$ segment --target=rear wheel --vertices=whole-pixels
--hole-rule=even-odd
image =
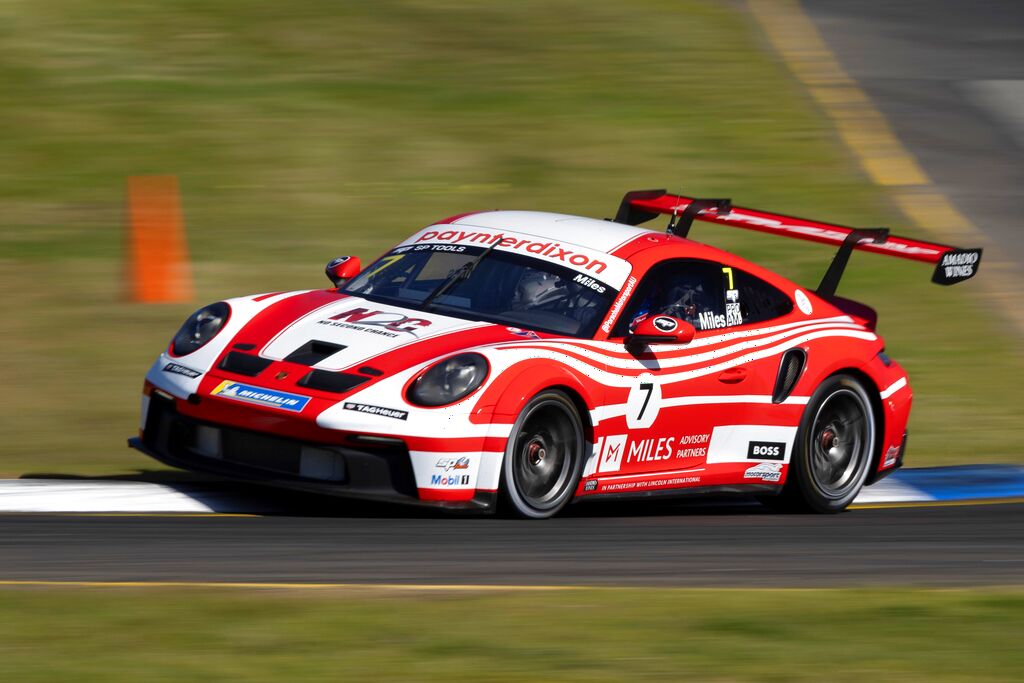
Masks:
[[[517,516],[531,518],[549,518],[564,507],[572,497],[582,469],[584,444],[582,421],[573,402],[562,391],[548,390],[537,395],[526,405],[513,426],[504,455],[502,473],[502,496],[506,509]]]
[[[868,475],[875,444],[875,418],[867,392],[858,380],[848,375],[837,375],[829,378],[818,387],[807,406],[798,431],[788,479],[782,494],[773,501],[764,501],[773,507],[827,513],[841,512],[855,499]]]

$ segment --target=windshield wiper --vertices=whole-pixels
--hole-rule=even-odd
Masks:
[[[477,256],[477,257],[461,266],[453,272],[421,302],[424,309],[429,309],[434,300],[446,293],[456,285],[468,279],[482,260],[487,257],[502,240],[500,237]]]

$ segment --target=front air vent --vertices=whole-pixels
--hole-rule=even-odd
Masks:
[[[358,375],[314,369],[298,381],[298,385],[309,388],[334,393],[344,393],[368,381],[371,378]]]
[[[237,374],[248,376],[256,376],[272,363],[273,361],[269,359],[262,358],[256,355],[248,354],[235,351],[230,351],[222,360],[218,367],[223,370]]]
[[[287,356],[284,360],[290,362],[309,366],[313,366],[328,357],[346,348],[346,346],[317,340],[312,340],[303,345]]]
[[[777,404],[785,401],[793,390],[806,364],[806,352],[798,347],[786,351],[782,357],[772,397],[772,402]]]

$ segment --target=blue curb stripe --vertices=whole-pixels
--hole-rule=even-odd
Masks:
[[[1012,465],[997,465],[989,464],[906,469],[898,471],[888,478],[919,491],[935,501],[955,501],[1003,498],[1024,497],[1024,466]]]

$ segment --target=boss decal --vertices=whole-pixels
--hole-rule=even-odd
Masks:
[[[193,379],[200,376],[202,373],[186,366],[175,363],[167,363],[162,369],[164,372],[181,375]]]
[[[409,412],[405,411],[378,406],[351,402],[345,402],[342,407],[347,410],[376,415],[401,420],[406,420]]]
[[[772,460],[783,461],[785,458],[786,444],[779,442],[773,442],[751,441],[748,448],[747,455],[747,459]]]
[[[653,321],[654,326],[660,331],[667,333],[674,331],[679,326],[676,320],[667,316],[658,316]]]

